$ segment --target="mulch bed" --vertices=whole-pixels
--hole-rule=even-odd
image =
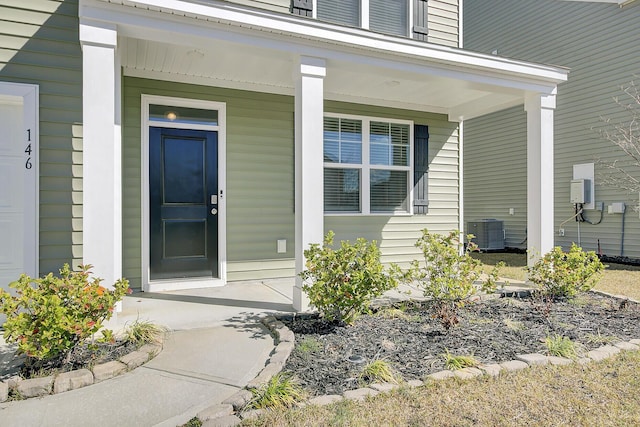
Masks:
[[[640,338],[640,306],[636,303],[587,292],[574,300],[547,304],[535,298],[490,298],[468,305],[460,310],[460,324],[447,331],[438,320],[432,318],[428,303],[412,303],[403,316],[387,319],[382,312],[361,316],[354,325],[346,327],[324,321],[316,316],[285,316],[280,319],[296,334],[296,347],[285,366],[284,371],[293,374],[311,395],[336,394],[360,387],[359,373],[365,363],[378,359],[386,360],[404,380],[423,379],[426,375],[445,369],[442,354],[447,351],[453,355],[472,355],[482,363],[495,363],[514,359],[519,354],[546,352],[545,338],[556,334],[567,337],[581,344],[583,353],[611,342]],[[317,343],[318,350],[303,343]]]
[[[56,373],[61,373],[84,368],[90,369],[93,366],[117,360],[127,354],[137,349],[138,345],[134,342],[125,340],[112,343],[106,343],[82,344],[77,346],[68,354],[44,361],[26,360],[20,368],[20,376],[26,379]]]

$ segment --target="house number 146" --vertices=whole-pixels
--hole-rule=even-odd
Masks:
[[[24,151],[26,154],[27,152],[27,158],[25,164],[25,168],[28,169],[32,169],[33,166],[31,160],[32,149],[31,138],[31,129],[27,129],[27,140],[28,144]]]

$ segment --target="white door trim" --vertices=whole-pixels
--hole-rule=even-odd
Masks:
[[[210,101],[142,94],[141,98],[142,166],[142,266],[142,287],[144,292],[154,292],[220,286],[226,283],[227,273],[226,244],[226,103]],[[150,264],[149,201],[149,126],[179,129],[206,130],[218,132],[218,184],[220,196],[218,202],[218,264],[219,278],[199,278],[150,280],[149,268]],[[149,117],[149,108],[151,104],[212,110],[218,111],[218,125],[188,124],[165,122],[150,122]]]
[[[39,277],[39,89],[39,85],[7,82],[0,82],[0,103],[17,104],[22,105],[23,117],[24,138],[23,142],[24,150],[31,144],[31,153],[24,153],[24,215],[24,245],[23,264],[24,272],[32,277]],[[27,170],[27,161],[32,166]]]

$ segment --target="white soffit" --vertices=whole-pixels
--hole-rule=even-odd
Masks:
[[[535,64],[455,49],[403,38],[386,36],[359,29],[346,28],[318,21],[242,7],[234,4],[213,2],[209,3],[178,0],[81,0],[80,19],[117,23],[119,34],[125,39],[122,64],[127,75],[171,79],[200,84],[211,84],[293,95],[292,71],[299,54],[327,58],[328,69],[325,85],[326,98],[448,113],[455,121],[522,104],[526,92],[552,93],[558,83],[566,80],[568,71],[562,68]]]

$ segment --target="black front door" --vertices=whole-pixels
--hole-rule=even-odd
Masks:
[[[150,160],[149,167],[150,211],[150,279],[164,279],[194,277],[218,277],[218,222],[217,218],[218,192],[217,132],[174,129],[151,127],[149,131]]]

